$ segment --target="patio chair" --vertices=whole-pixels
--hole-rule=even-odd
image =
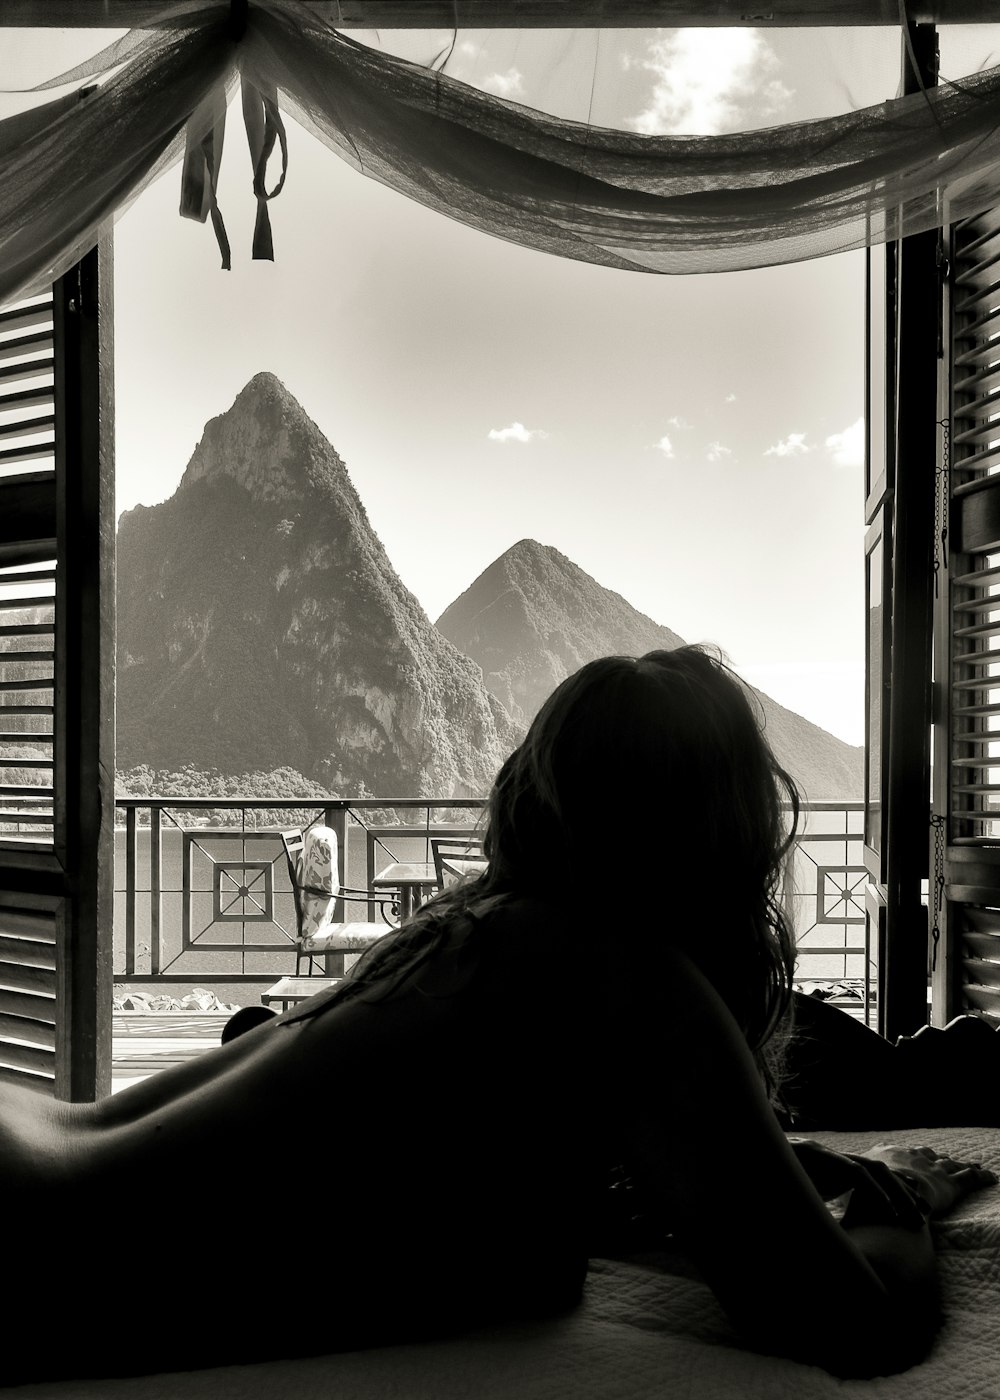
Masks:
[[[488,861],[483,852],[482,838],[432,838],[430,842],[438,889],[444,889],[447,885],[455,883],[460,879],[479,875],[486,869]]]
[[[321,971],[326,972],[330,954],[338,954],[341,973],[345,953],[363,951],[398,922],[398,906],[390,899],[374,891],[351,888],[340,885],[337,835],[331,828],[315,824],[304,831],[296,829],[281,833],[290,877],[296,920],[296,977],[300,976],[303,962],[308,964],[308,975],[313,975],[317,956],[325,960]],[[338,900],[379,904],[384,924],[364,922],[335,922],[333,916]]]

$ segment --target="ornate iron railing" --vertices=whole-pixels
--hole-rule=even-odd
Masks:
[[[117,803],[114,957],[115,979],[131,985],[230,987],[229,996],[255,1000],[258,993],[242,983],[262,985],[292,971],[295,916],[280,831],[322,819],[337,831],[344,856],[344,884],[368,889],[374,876],[391,861],[429,861],[431,835],[459,835],[473,830],[484,804],[477,800],[267,799],[165,798],[120,798]],[[799,952],[799,979],[806,988],[835,989],[863,1015],[873,1000],[874,968],[865,924],[862,843],[863,806],[859,803],[823,802],[806,806],[793,859],[792,910]],[[342,906],[335,917],[379,919],[378,904]],[[627,879],[613,879],[608,884],[624,892],[616,898],[623,917],[631,913]]]

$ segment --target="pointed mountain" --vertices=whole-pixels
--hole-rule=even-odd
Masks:
[[[524,538],[495,560],[441,616],[435,625],[454,645],[481,666],[486,684],[513,716],[528,723],[555,685],[586,662],[610,654],[637,655],[656,648],[673,648],[684,644],[679,636],[637,611],[623,597],[604,588],[558,550]]]
[[[352,796],[363,784],[379,797],[482,795],[520,734],[500,704],[484,689],[478,667],[442,637],[394,572],[337,452],[275,375],[259,374],[242,390],[229,410],[209,422],[172,499],[123,514],[118,533],[118,763],[123,770],[143,763],[156,770],[218,769],[224,776],[291,768],[335,794]]]
[[[491,564],[441,615],[436,626],[456,647],[480,665],[486,685],[516,720],[527,725],[554,686],[585,662],[607,655],[639,655],[654,649],[671,649],[684,644],[682,637],[633,608],[622,596],[607,589],[554,548],[526,539],[517,543]],[[812,800],[857,800],[863,795],[863,750],[849,745],[758,691],[753,691],[763,708],[766,732],[778,758]]]

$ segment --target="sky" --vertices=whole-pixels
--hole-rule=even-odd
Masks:
[[[258,370],[275,372],[338,450],[397,571],[433,620],[503,551],[525,536],[554,547],[649,616],[690,640],[718,643],[749,681],[849,742],[864,742],[863,253],[744,273],[664,278],[589,266],[518,248],[424,209],[356,173],[290,121],[288,183],[271,206],[275,263],[249,262],[253,215],[249,163],[238,114],[231,112],[219,196],[233,249],[233,270],[222,273],[211,229],[177,217],[179,170],[170,171],[121,217],[115,234],[117,508],[156,503],[172,494],[208,419],[224,411]],[[895,96],[899,71],[899,33],[743,30],[459,32],[446,71],[503,96],[577,119],[649,132],[719,132],[832,114]],[[422,60],[434,57],[453,35],[357,35]],[[964,31],[956,66],[981,63],[1000,25]]]

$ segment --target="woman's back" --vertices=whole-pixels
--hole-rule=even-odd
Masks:
[[[448,943],[389,996],[373,993],[277,1019],[194,1061],[69,1115],[71,1146],[48,1180],[47,1211],[26,1230],[17,1253],[46,1261],[36,1282],[41,1286],[54,1254],[75,1262],[68,1315],[70,1371],[150,1369],[150,1346],[160,1367],[181,1367],[302,1350],[327,1350],[443,1332],[504,1313],[526,1315],[570,1305],[578,1295],[585,1269],[584,1202],[592,1173],[586,1055],[581,1056],[581,999],[568,926],[554,906],[516,902],[483,919],[469,939]],[[122,1221],[142,1202],[150,1267],[138,1289],[128,1269],[111,1270],[111,1297],[94,1290],[94,1259],[112,1260]],[[33,1288],[27,1287],[22,1315],[9,1321],[14,1373],[36,1374],[43,1331]],[[265,1243],[272,1225],[303,1221],[301,1246],[269,1260]],[[35,1099],[33,1154],[38,1152],[38,1125],[52,1114],[53,1141],[65,1142],[67,1108]],[[192,1295],[192,1258],[202,1279],[215,1264],[217,1284]],[[7,1191],[9,1219],[22,1219]],[[266,1318],[260,1318],[260,1295],[269,1294]],[[162,1338],[147,1335],[151,1315]]]

